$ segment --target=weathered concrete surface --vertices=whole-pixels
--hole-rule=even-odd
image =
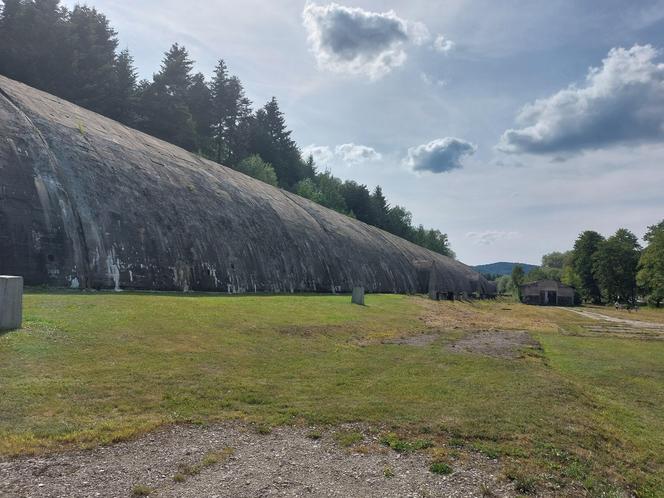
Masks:
[[[240,292],[348,292],[355,286],[362,286],[369,292],[428,292],[419,282],[428,280],[414,262],[430,261],[439,274],[439,285],[449,291],[482,292],[487,282],[469,267],[309,201],[256,180],[62,100],[0,76],[0,272],[23,275],[27,285],[43,284],[72,287]]]
[[[352,297],[351,302],[354,304],[361,305],[365,305],[364,297],[365,293],[364,288],[362,287],[357,286],[352,288]]]
[[[10,276],[0,275],[0,331],[19,329],[22,323],[22,305],[23,283],[23,278],[18,276]]]

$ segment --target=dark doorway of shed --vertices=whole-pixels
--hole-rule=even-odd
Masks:
[[[557,291],[540,291],[540,303],[543,305],[548,306],[546,305],[555,306],[557,303]]]

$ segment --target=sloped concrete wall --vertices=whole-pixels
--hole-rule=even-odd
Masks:
[[[421,292],[415,261],[434,261],[450,290],[471,292],[482,289],[486,281],[465,265],[285,191],[273,187],[62,100],[0,76],[0,272],[25,276],[26,284],[121,289],[188,290],[238,292],[347,292],[357,285],[370,292]]]

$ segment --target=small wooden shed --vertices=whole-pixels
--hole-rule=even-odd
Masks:
[[[574,306],[574,301],[575,291],[573,287],[568,286],[557,281],[556,280],[541,280],[525,284],[520,287],[521,293],[521,299],[523,303],[527,304],[547,306]]]

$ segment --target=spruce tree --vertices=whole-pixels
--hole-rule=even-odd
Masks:
[[[148,133],[169,142],[189,150],[194,150],[196,146],[196,138],[195,125],[188,104],[188,92],[192,82],[191,72],[194,64],[189,58],[187,50],[176,43],[165,54],[160,71],[154,75],[152,83],[143,88],[140,103],[142,117],[141,128]]]
[[[135,67],[133,58],[127,49],[123,49],[117,57],[114,69],[114,84],[111,95],[109,97],[112,103],[109,111],[108,116],[129,126],[135,126],[137,121],[136,111],[138,86],[137,83],[137,72]]]
[[[67,41],[71,57],[70,66],[65,72],[67,76],[67,85],[63,92],[63,97],[88,109],[107,115],[111,113],[113,106],[112,98],[115,81],[116,50],[118,42],[116,33],[110,26],[108,19],[95,9],[84,6],[76,5],[69,15],[67,26]]]

